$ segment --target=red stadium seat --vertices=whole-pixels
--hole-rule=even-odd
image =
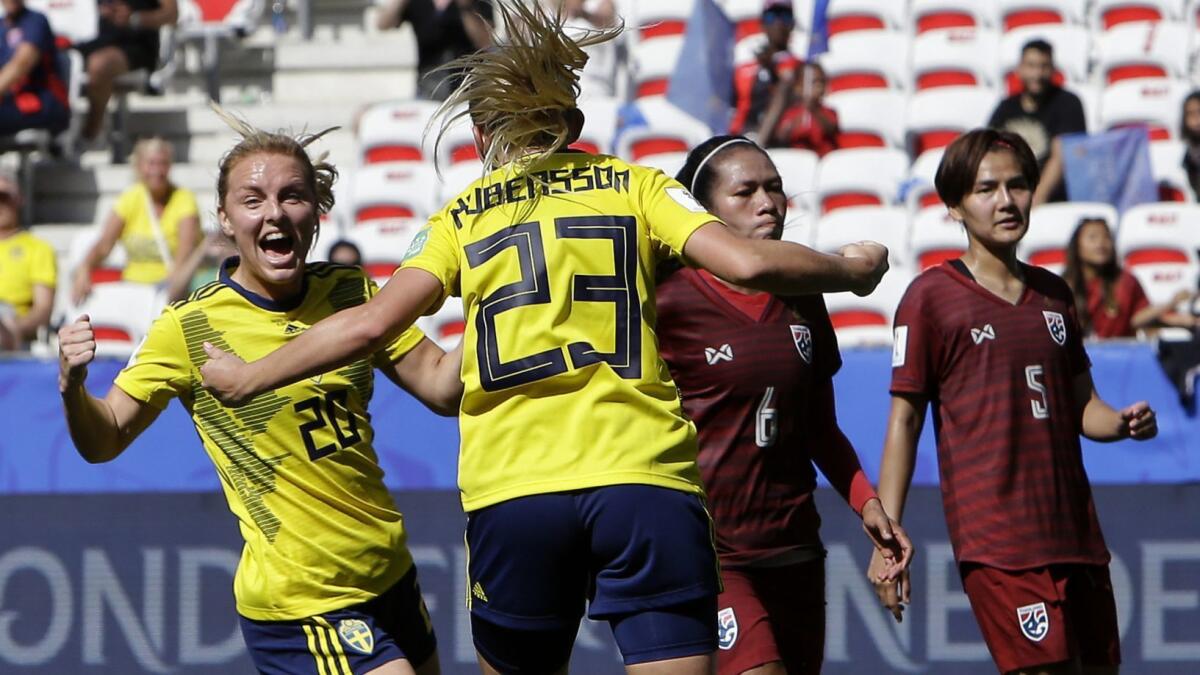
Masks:
[[[1083,219],[1099,218],[1107,223],[1112,232],[1119,221],[1116,209],[1109,204],[1084,202],[1061,202],[1041,205],[1033,209],[1030,219],[1030,227],[1018,247],[1018,255],[1030,264],[1046,268],[1060,275],[1066,263],[1066,248],[1073,232]]]
[[[826,100],[826,104],[837,112],[839,124],[838,147],[842,149],[862,147],[883,147],[904,148],[904,123],[906,98],[902,93],[889,89],[858,89],[831,94]]]
[[[836,35],[856,31],[879,30],[900,30],[906,28],[905,3],[892,0],[830,0],[826,11],[828,34],[831,38]]]
[[[1116,26],[1128,23],[1161,21],[1170,18],[1170,12],[1166,3],[1161,0],[1097,0],[1093,8],[1103,29],[1108,30]]]
[[[1034,26],[1071,24],[1082,27],[1086,21],[1086,0],[1000,0],[997,4],[997,24],[1006,32]]]
[[[889,148],[857,148],[832,151],[820,159],[816,176],[817,203],[822,214],[840,209],[858,206],[879,206],[891,204],[901,181],[907,172],[907,159],[902,151]]]
[[[979,87],[940,87],[916,92],[910,99],[907,118],[908,132],[912,139],[914,153],[918,155],[929,150],[944,147],[964,131],[986,124],[998,98],[993,90]]]
[[[1183,79],[1190,76],[1189,44],[1193,30],[1183,23],[1169,22],[1147,23],[1146,22],[1122,24],[1100,35],[1097,40],[1097,60],[1096,67],[1105,83],[1110,84],[1131,79],[1160,78],[1172,78]]]
[[[406,163],[365,165],[355,172],[350,181],[350,213],[355,224],[377,220],[401,218],[427,218],[437,207],[436,201],[439,185],[435,171],[429,165]]]
[[[912,72],[916,91],[940,87],[967,86],[991,86],[994,73],[998,40],[996,34],[990,31],[964,28],[921,34],[914,40],[912,52]]]
[[[1159,141],[1174,138],[1179,128],[1182,101],[1190,87],[1184,82],[1160,78],[1150,79],[1124,80],[1107,86],[1101,94],[1099,124],[1102,130],[1145,125],[1149,130],[1151,141]]]
[[[360,118],[358,126],[358,139],[362,160],[364,164],[391,162],[414,162],[431,161],[432,155],[428,148],[430,142],[425,133],[426,125],[436,109],[436,103],[427,101],[406,101],[375,104],[366,110]]]
[[[1141,205],[1131,208],[1124,213],[1117,234],[1117,249],[1126,267],[1141,283],[1152,304],[1169,303],[1180,289],[1195,289],[1200,266],[1198,251],[1200,247],[1200,229],[1195,226],[1200,220],[1200,206],[1193,204],[1170,204],[1158,203]]]
[[[914,28],[914,34],[919,35],[932,31],[961,28],[973,28],[980,29],[990,25],[991,21],[990,10],[990,3],[983,3],[972,0],[912,0],[910,6],[910,18]]]
[[[961,256],[967,247],[967,239],[962,225],[951,218],[945,207],[931,207],[920,211],[913,217],[910,235],[910,253],[916,274],[945,261]]]

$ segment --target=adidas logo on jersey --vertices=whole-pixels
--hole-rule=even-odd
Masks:
[[[301,325],[289,322],[285,327],[285,335],[291,335],[305,330],[305,327]]]
[[[482,602],[487,603],[488,599],[480,583],[476,581],[471,590],[471,594]]]
[[[727,344],[723,344],[718,348],[705,347],[705,355],[708,365],[714,365],[722,361],[732,361],[734,357],[733,351],[731,345]]]
[[[981,344],[984,340],[995,340],[995,331],[990,323],[985,325],[982,329],[974,328],[971,329],[971,335],[974,342],[977,345]]]

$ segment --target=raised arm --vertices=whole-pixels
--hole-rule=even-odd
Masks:
[[[160,411],[150,404],[136,400],[117,387],[112,387],[104,399],[90,395],[85,386],[88,364],[94,359],[96,345],[89,317],[85,315],[59,330],[60,368],[59,387],[70,434],[80,456],[90,463],[100,463],[112,460],[124,451],[159,415]]]
[[[1146,401],[1141,401],[1120,410],[1115,410],[1099,397],[1089,371],[1085,371],[1076,377],[1073,383],[1076,406],[1079,413],[1081,433],[1088,439],[1099,442],[1111,442],[1128,438],[1136,440],[1149,440],[1157,435],[1156,414]]]
[[[432,341],[425,338],[400,360],[388,367],[382,368],[382,372],[396,384],[411,394],[437,414],[452,417],[458,413],[463,393],[463,383],[461,378],[462,342],[449,352],[445,352]]]
[[[710,222],[693,233],[684,247],[685,258],[725,280],[740,285],[782,295],[800,295],[820,293],[850,291],[866,296],[872,292],[888,269],[886,248],[871,241],[844,247],[841,255],[824,254],[802,245],[789,242],[747,239],[733,236],[721,222]]]
[[[222,403],[239,406],[257,394],[324,373],[380,351],[416,320],[436,299],[442,291],[441,283],[430,273],[414,268],[405,268],[398,271],[381,291],[364,304],[338,312],[317,323],[291,342],[260,360],[247,364],[236,357],[205,344],[208,360],[200,369],[204,384]]]

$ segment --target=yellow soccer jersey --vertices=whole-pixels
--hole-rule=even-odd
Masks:
[[[33,304],[33,286],[43,285],[53,288],[56,284],[56,263],[54,251],[50,244],[27,232],[21,232],[0,240],[0,302],[6,303],[12,306],[19,316],[24,316]]]
[[[228,277],[236,259],[227,263],[219,280],[200,288],[189,299],[168,306],[115,384],[134,398],[163,409],[172,397],[179,397],[193,418],[200,437],[217,470],[231,510],[237,516],[245,544],[234,584],[239,614],[255,620],[293,620],[366,601],[389,589],[411,566],[402,519],[386,489],[373,446],[373,433],[367,408],[373,389],[373,365],[384,366],[399,360],[424,337],[412,328],[374,358],[258,396],[241,408],[226,408],[200,386],[199,367],[207,360],[202,346],[205,340],[248,361],[258,359],[279,348],[318,321],[342,309],[363,303],[376,291],[359,268],[311,263],[306,273],[306,290],[299,302],[285,307],[244,290]]]
[[[154,284],[163,281],[168,275],[148,212],[150,202],[146,187],[140,182],[123,192],[112,209],[125,222],[120,241],[125,249],[127,261],[121,277],[127,281]],[[194,194],[189,190],[177,187],[172,192],[159,218],[159,225],[169,252],[174,257],[178,247],[180,221],[198,215],[198,208]]]
[[[700,493],[695,428],[682,411],[675,384],[660,357],[655,334],[654,278],[657,262],[680,253],[693,231],[716,218],[704,211],[682,185],[658,171],[628,164],[613,157],[564,151],[531,171],[535,178],[517,178],[505,167],[476,182],[432,218],[411,244],[404,266],[425,270],[441,280],[445,294],[462,295],[466,315],[463,366],[465,389],[460,415],[459,485],[467,512],[516,497],[617,484],[647,484]]]

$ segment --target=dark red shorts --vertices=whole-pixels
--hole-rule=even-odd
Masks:
[[[1107,565],[1060,564],[1020,571],[1002,570],[973,563],[964,563],[960,568],[964,588],[986,643],[998,668],[1005,672],[1072,660],[1078,657],[1084,666],[1112,666],[1121,663],[1117,617],[1109,571]]]
[[[722,569],[723,590],[718,599],[719,650],[718,655],[718,675],[736,675],[773,661],[781,661],[790,675],[819,674],[822,665],[825,633],[825,571],[823,558],[808,562],[784,567]]]

